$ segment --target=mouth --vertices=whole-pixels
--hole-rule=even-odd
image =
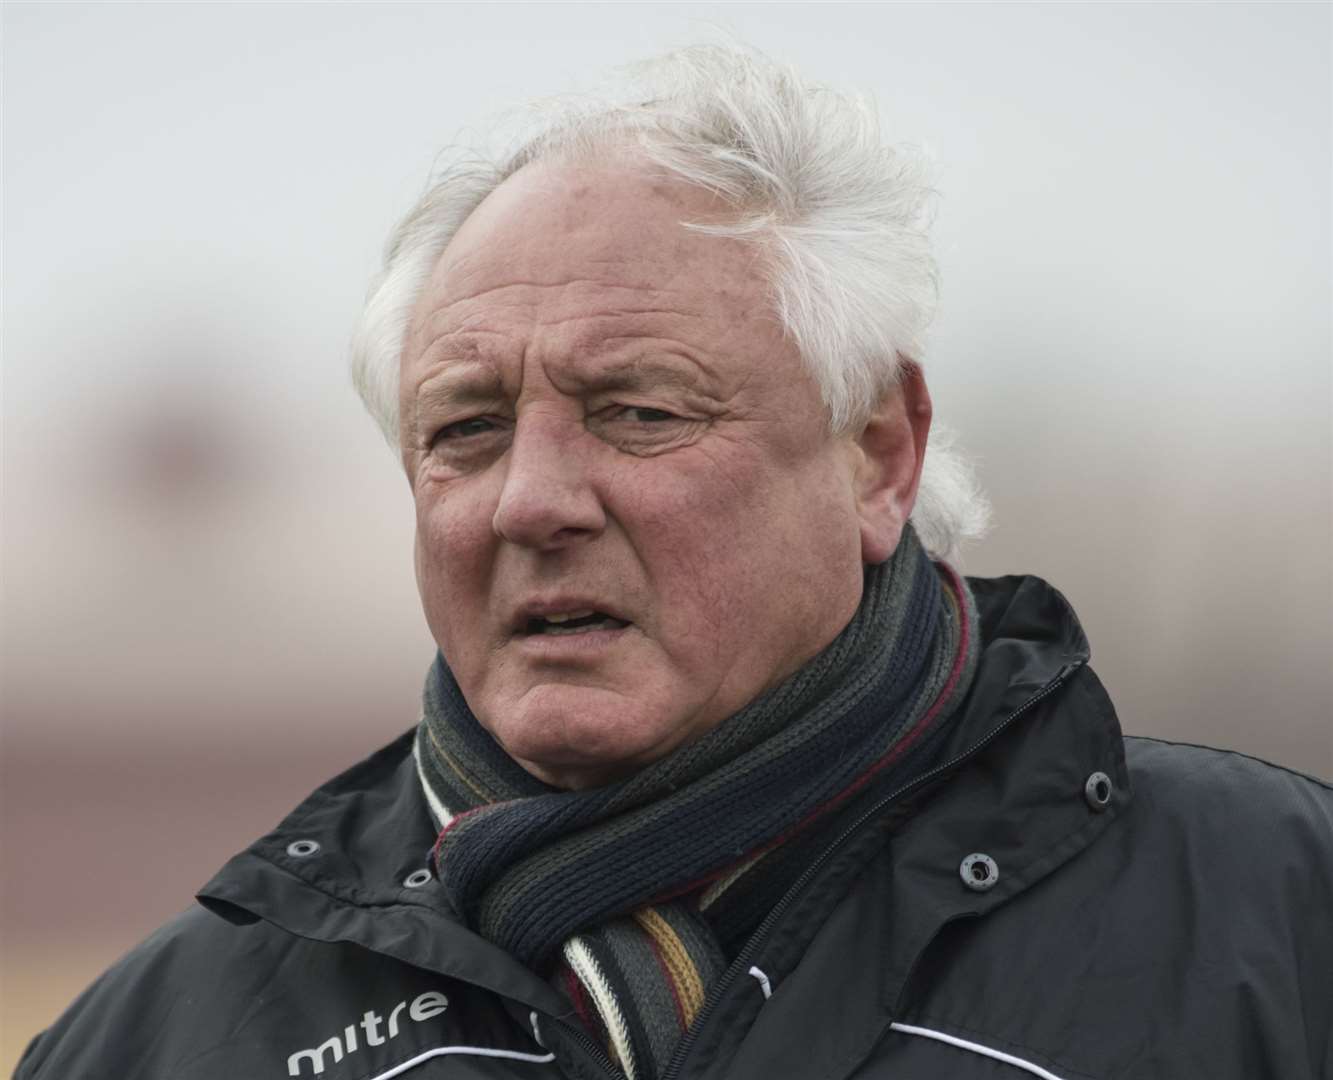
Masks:
[[[527,637],[542,636],[565,636],[591,633],[597,631],[625,629],[630,623],[604,612],[593,609],[583,609],[566,612],[551,612],[544,615],[529,616],[518,629],[519,636]]]

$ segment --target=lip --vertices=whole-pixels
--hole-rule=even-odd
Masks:
[[[507,623],[511,635],[525,639],[544,636],[525,634],[528,623],[535,618],[544,618],[554,614],[586,610],[597,611],[632,626],[634,621],[615,606],[603,600],[586,595],[566,594],[554,594],[530,599],[519,606],[512,614]],[[551,640],[568,640],[574,638],[618,633],[629,626],[611,630],[595,630],[575,635],[562,635]]]
[[[531,597],[514,609],[508,623],[511,645],[530,662],[546,665],[553,664],[581,666],[598,662],[619,645],[634,628],[634,623],[619,606],[589,594],[561,592]],[[595,610],[613,618],[627,625],[612,628],[588,629],[578,633],[554,635],[525,632],[530,619],[579,610]]]
[[[586,664],[598,661],[622,643],[633,630],[631,625],[607,629],[590,629],[574,634],[561,635],[533,634],[515,634],[511,640],[512,646],[531,662],[547,664]]]

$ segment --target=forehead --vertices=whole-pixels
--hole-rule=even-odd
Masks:
[[[683,224],[727,221],[725,207],[709,193],[633,166],[601,167],[539,164],[525,168],[498,187],[464,223],[437,264],[415,310],[403,357],[405,369],[434,366],[446,357],[472,360],[534,346],[591,357],[621,343],[657,339],[727,354],[738,344],[771,346],[781,336],[756,246],[739,240],[698,233]]]

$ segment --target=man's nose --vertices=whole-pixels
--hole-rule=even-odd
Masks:
[[[518,420],[506,458],[506,472],[493,520],[493,530],[498,536],[516,545],[543,550],[555,550],[577,540],[599,534],[606,524],[601,500],[592,484],[582,436],[586,435],[580,424],[567,418],[533,415]]]

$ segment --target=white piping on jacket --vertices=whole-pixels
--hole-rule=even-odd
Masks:
[[[428,1050],[370,1079],[371,1080],[389,1080],[400,1075],[434,1057],[449,1055],[465,1055],[511,1059],[539,1063],[548,1063],[555,1059],[555,1053],[548,1053],[540,1055],[495,1048],[464,1046],[443,1046]]]
[[[426,1051],[369,1080],[390,1080],[435,1057],[457,1054],[508,1059],[538,1063],[548,1063],[555,1060],[555,1053],[536,1054],[493,1048],[465,1046],[443,1046]],[[944,1033],[921,1027],[893,1022],[890,1028],[901,1033],[929,1038],[1012,1065],[1044,1080],[1063,1080],[1059,1076],[1035,1064],[1006,1053]],[[767,978],[760,971],[758,976],[767,990]]]
[[[1059,1076],[1037,1065],[1007,1053],[944,1033],[921,1027],[893,1022],[890,1028],[901,1033],[926,1037],[1014,1066],[1044,1080],[1063,1080]]]
[[[412,747],[412,755],[422,789],[434,818],[437,832],[452,822],[453,816],[434,793],[426,777],[423,763],[417,749],[417,742],[414,737]]]

